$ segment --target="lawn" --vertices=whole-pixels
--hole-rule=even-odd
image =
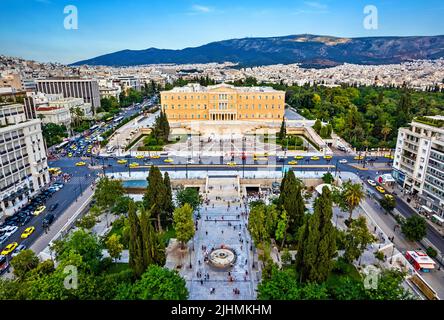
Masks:
[[[119,273],[126,270],[130,268],[128,263],[112,263],[108,269],[107,268],[107,272],[108,274]]]
[[[327,287],[332,288],[333,288],[338,285],[339,282],[341,278],[345,277],[349,277],[353,279],[358,281],[362,281],[362,278],[360,274],[354,265],[350,263],[345,262],[343,259],[339,258],[336,262],[335,266],[330,274],[326,282]]]
[[[161,238],[162,240],[165,244],[165,246],[167,246],[170,239],[176,237],[176,233],[174,228],[172,226],[162,234]]]

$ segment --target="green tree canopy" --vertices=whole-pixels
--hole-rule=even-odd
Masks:
[[[365,217],[361,216],[357,219],[352,221],[349,228],[346,232],[345,241],[345,250],[344,257],[347,262],[352,262],[360,257],[368,245],[377,240],[371,233],[368,229],[367,224]]]
[[[193,210],[190,204],[186,203],[181,207],[179,207],[174,210],[173,217],[173,225],[176,232],[176,237],[181,243],[182,247],[184,247],[184,244],[193,238],[195,231],[193,217]]]
[[[405,222],[401,225],[401,230],[404,235],[411,241],[419,241],[423,239],[426,235],[427,233],[427,223],[424,218],[419,216],[420,215],[414,215],[408,218],[407,218]]]
[[[183,205],[188,204],[192,207],[193,211],[197,211],[200,207],[202,204],[203,200],[199,192],[196,188],[184,188],[180,190],[179,190],[176,195],[176,199],[179,206],[185,206]]]
[[[125,287],[120,298],[128,299],[151,300],[186,300],[188,297],[188,292],[185,281],[176,271],[172,271],[155,265],[151,265],[142,276],[134,285]]]

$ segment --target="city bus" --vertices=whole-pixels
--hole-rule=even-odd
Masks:
[[[92,132],[100,127],[98,125],[94,125],[89,129],[90,131],[91,132]]]
[[[104,121],[107,123],[111,122],[114,118],[114,116],[108,118]]]
[[[119,121],[123,120],[123,117],[119,117],[113,120],[115,121],[112,122],[116,123],[121,122]]]
[[[69,141],[65,141],[61,143],[55,147],[56,151],[59,151],[65,147],[69,144]]]

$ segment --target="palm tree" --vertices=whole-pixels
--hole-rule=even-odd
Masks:
[[[383,137],[384,144],[385,144],[387,137],[390,133],[391,133],[392,129],[389,122],[386,122],[384,126],[383,126],[381,130],[381,134],[382,134],[384,138]]]
[[[73,107],[69,109],[71,110],[70,111],[72,118],[73,116],[73,122],[76,127],[79,125],[80,119],[84,116],[84,112],[78,107]]]
[[[357,183],[353,184],[354,183],[346,183],[344,186],[344,193],[343,193],[346,204],[349,211],[349,219],[348,219],[351,223],[353,211],[358,207],[361,201],[364,197],[365,195],[362,187],[361,184]]]

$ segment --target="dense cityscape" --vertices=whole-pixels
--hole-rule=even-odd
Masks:
[[[405,58],[401,63],[357,64],[347,62],[320,68],[297,62],[248,66],[237,62],[175,63],[117,66],[40,62],[8,54],[0,55],[0,300],[214,300],[238,303],[254,300],[264,302],[258,314],[270,312],[266,304],[278,300],[441,300],[444,296],[444,112],[444,57],[436,54],[432,59]],[[185,307],[169,313],[187,315],[194,311]]]

